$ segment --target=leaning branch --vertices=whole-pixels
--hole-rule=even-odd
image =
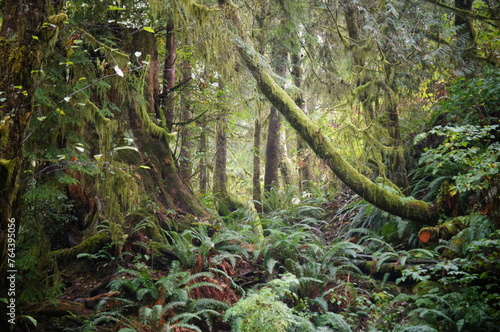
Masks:
[[[290,124],[302,137],[316,154],[327,163],[336,176],[361,197],[379,208],[394,215],[421,223],[431,223],[437,220],[437,214],[433,213],[431,207],[427,202],[416,200],[410,197],[401,197],[372,182],[353,167],[335,150],[334,145],[328,138],[323,135],[319,126],[311,121],[295,103],[291,97],[277,84],[273,77],[271,69],[261,60],[262,56],[256,52],[249,37],[246,33],[236,11],[233,6],[226,5],[225,9],[228,17],[237,29],[237,35],[234,39],[236,47],[243,61],[253,76],[259,89],[267,98],[283,115]]]

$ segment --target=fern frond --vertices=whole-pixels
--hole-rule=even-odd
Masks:
[[[190,284],[188,287],[190,291],[197,288],[202,287],[212,287],[220,291],[222,291],[222,288],[218,285],[214,283],[210,282],[198,282],[196,283]]]
[[[229,308],[229,304],[225,302],[209,298],[201,298],[193,300],[195,301],[195,306],[198,308],[206,308],[207,310],[212,308],[225,309]],[[219,314],[218,312],[215,313]]]

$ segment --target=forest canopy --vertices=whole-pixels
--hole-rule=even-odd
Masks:
[[[499,46],[500,4],[491,0],[400,1],[324,0],[275,1],[203,0],[1,0],[0,5],[0,184],[0,300],[7,308],[1,331],[424,331],[498,331],[499,316],[500,188],[500,92]]]

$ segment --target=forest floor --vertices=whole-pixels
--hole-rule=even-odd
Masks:
[[[131,279],[139,277],[125,271],[132,271],[138,262],[133,262],[131,258],[103,263],[81,258],[71,262],[60,272],[65,288],[64,293],[56,299],[28,305],[23,311],[37,320],[38,326],[36,330],[29,328],[27,322],[22,329],[22,324],[18,325],[20,331],[83,331],[82,326],[94,325],[95,315],[103,311],[112,312],[114,308],[122,307],[128,300],[140,302],[133,298],[136,294],[123,289],[119,292],[111,289],[110,284],[118,279]],[[237,259],[234,265],[224,260],[216,266],[225,273],[218,275],[202,277],[201,281],[217,285],[219,291],[212,287],[200,287],[194,290],[192,296],[196,298],[209,298],[233,305],[242,297],[235,289],[234,285],[246,291],[252,288],[262,286],[269,281],[269,276],[262,264],[249,258]],[[352,192],[346,190],[329,202],[323,203],[326,219],[331,221],[321,225],[319,229],[327,244],[336,238],[352,216],[348,214],[338,214],[339,209],[347,204],[353,196]],[[371,301],[371,294],[376,291],[370,280],[351,274],[340,274],[339,276],[345,289],[337,289],[338,300],[331,306],[336,312],[348,309],[355,296],[352,295],[353,289],[345,285],[356,285],[357,297],[362,296],[367,303]],[[155,261],[144,261],[149,271],[148,279],[153,283],[169,275],[169,262],[159,260]],[[118,331],[120,324],[120,320],[113,323],[108,322],[100,325],[96,331]],[[214,322],[213,331],[230,331],[229,324],[219,319]],[[204,272],[202,257],[198,256],[197,261],[190,270],[191,274]],[[385,288],[393,288],[396,296],[402,290],[389,280]],[[158,304],[164,305],[160,299],[151,299],[147,306],[151,307]],[[363,326],[363,321],[368,319],[367,315],[360,314],[357,322]],[[251,244],[240,244],[250,253],[254,250]],[[138,327],[136,331],[155,331],[143,325]],[[185,332],[193,331],[189,329],[178,328],[172,331]],[[138,320],[137,311],[126,313]],[[355,242],[356,238],[348,240]]]

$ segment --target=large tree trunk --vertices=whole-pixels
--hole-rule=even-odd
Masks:
[[[152,121],[147,113],[153,111],[153,105],[149,105],[149,110],[135,102],[141,97],[128,96],[129,100],[128,108],[129,116],[129,125],[133,132],[142,160],[150,169],[141,171],[142,182],[146,192],[153,196],[150,198],[156,201],[162,206],[198,216],[208,216],[207,212],[186,184],[182,176],[182,172],[177,168],[174,157],[169,145],[173,138],[169,132],[168,124],[163,127],[156,125]],[[157,46],[152,34],[145,32],[136,35],[131,45],[124,45],[132,50],[139,50],[145,54],[151,54],[154,60]],[[147,75],[152,76],[147,79],[149,85],[144,93],[148,93],[147,100],[158,99],[150,95],[158,92],[154,87],[159,85],[157,73],[150,70]],[[175,39],[171,33],[168,38],[172,44],[169,48],[171,53],[175,51]],[[190,76],[190,70],[185,70],[185,76]],[[168,61],[173,65],[175,57]],[[168,85],[172,84],[171,80],[175,77],[170,77]]]
[[[258,87],[268,99],[284,116],[289,123],[302,137],[319,157],[323,159],[339,179],[364,199],[383,210],[400,217],[422,223],[431,223],[437,221],[438,215],[427,202],[417,200],[397,195],[374,183],[360,173],[351,165],[336,151],[332,142],[322,134],[321,128],[310,120],[295,103],[291,97],[277,84],[267,66],[261,62],[248,36],[244,30],[235,8],[223,1],[230,14],[228,18],[232,20],[234,25],[238,30],[240,38],[236,40],[235,45],[240,55],[256,81]]]
[[[1,296],[8,296],[5,291],[7,284],[6,274],[8,270],[15,270],[15,249],[8,251],[15,242],[8,242],[7,239],[14,240],[21,221],[16,213],[19,197],[24,158],[24,151],[23,147],[27,129],[32,115],[35,89],[37,85],[36,74],[40,69],[44,55],[57,38],[58,31],[68,16],[64,14],[49,16],[49,7],[59,11],[64,5],[64,0],[54,4],[47,0],[5,0],[4,5],[3,20],[0,35],[0,53],[3,57],[0,61],[0,100],[2,100],[0,110],[0,259],[0,284]],[[43,26],[43,22],[49,22],[53,25],[51,30]],[[7,331],[8,327],[3,325],[7,318],[3,316],[1,329]]]

